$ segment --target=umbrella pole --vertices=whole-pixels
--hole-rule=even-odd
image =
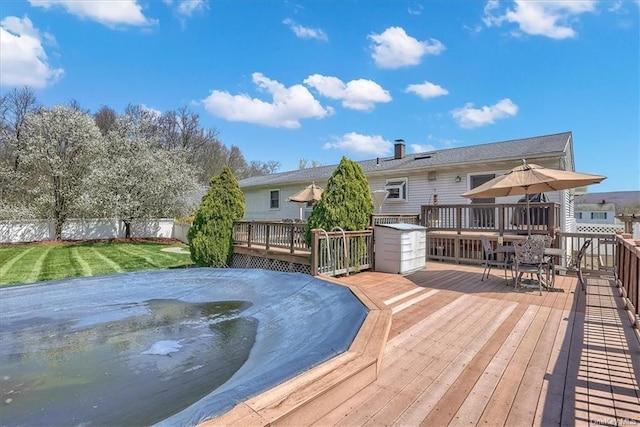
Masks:
[[[526,212],[527,219],[528,235],[529,239],[531,236],[531,219],[530,202],[528,196],[528,186],[526,186],[525,189],[525,197],[527,209]]]

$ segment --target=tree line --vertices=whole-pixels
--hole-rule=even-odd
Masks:
[[[67,218],[113,217],[122,219],[129,237],[131,221],[140,218],[176,216],[185,214],[197,200],[189,200],[198,189],[208,185],[210,179],[228,167],[238,179],[273,173],[281,167],[278,162],[247,161],[237,146],[226,147],[219,139],[217,129],[204,129],[198,115],[185,106],[162,114],[137,105],[129,105],[121,115],[106,105],[93,114],[72,100],[65,105],[47,107],[40,105],[32,89],[26,87],[13,90],[0,97],[0,219],[54,219],[57,239],[61,237],[62,226]]]

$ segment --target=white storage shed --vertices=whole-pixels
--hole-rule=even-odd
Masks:
[[[424,268],[426,261],[426,236],[427,228],[422,226],[410,224],[398,223],[400,224],[384,224],[376,225],[374,230],[375,246],[375,271],[403,274],[409,273]]]

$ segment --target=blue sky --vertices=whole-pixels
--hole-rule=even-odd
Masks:
[[[140,104],[160,112],[187,106],[200,115],[203,126],[217,129],[222,143],[240,147],[247,160],[280,161],[282,171],[297,169],[300,158],[334,165],[343,156],[356,160],[392,155],[394,139],[405,139],[408,153],[573,131],[577,171],[607,175],[603,183],[590,187],[590,192],[640,190],[640,2],[636,0],[504,1],[488,0],[370,1],[40,0],[2,0],[0,7],[0,89],[3,93],[26,84],[34,88],[40,102],[49,106],[74,100],[94,112],[104,104],[122,113],[126,104]]]

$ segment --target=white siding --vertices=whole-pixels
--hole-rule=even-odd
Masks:
[[[502,175],[518,164],[508,164],[502,169],[482,168],[462,170],[436,170],[436,180],[428,180],[428,171],[415,172],[409,173],[401,171],[395,173],[391,172],[384,175],[367,176],[371,191],[384,190],[387,179],[408,178],[407,195],[407,202],[386,201],[380,210],[376,207],[375,213],[388,214],[419,214],[422,205],[433,204],[434,196],[438,195],[438,204],[468,204],[472,201],[460,195],[469,189],[470,175],[489,174]],[[269,192],[274,187],[244,189],[246,210],[245,219],[254,220],[279,220],[299,217],[299,207],[297,203],[286,202],[286,199],[301,190],[307,185],[296,184],[279,186],[281,201],[279,210],[269,210]],[[545,193],[551,202],[562,203],[566,198],[565,191]],[[517,203],[522,196],[496,198],[496,203]],[[558,168],[558,159],[549,162],[539,161],[534,162],[540,166]],[[570,208],[567,202],[562,208],[565,215]],[[322,188],[326,188],[326,182],[315,182]],[[567,226],[566,221],[562,220],[563,227]],[[461,178],[460,182],[456,182],[457,176]]]
[[[429,181],[427,172],[408,174],[399,173],[382,177],[369,177],[371,191],[383,190],[387,179],[408,177],[408,202],[385,202],[381,210],[381,214],[418,214],[422,205],[432,204],[436,195],[440,205],[449,204],[467,204],[472,203],[470,199],[462,197],[461,194],[470,189],[470,176],[477,175],[495,174],[497,176],[504,174],[509,171],[511,167],[503,169],[482,169],[463,171],[437,171],[436,180]],[[495,203],[516,203],[524,196],[497,197]],[[545,193],[551,202],[560,203],[564,192]],[[541,166],[553,167],[555,163],[546,164],[542,161]],[[460,182],[456,182],[457,176],[461,178]]]
[[[244,190],[245,198],[245,214],[244,219],[251,220],[258,220],[279,221],[283,219],[298,219],[300,215],[300,207],[298,203],[292,202],[288,202],[287,199],[302,190],[306,185],[285,185],[278,187],[273,187]],[[269,209],[270,203],[269,194],[271,190],[280,190],[280,209]],[[315,184],[324,189],[327,182],[317,182],[316,180]],[[303,208],[303,215],[312,209]]]

